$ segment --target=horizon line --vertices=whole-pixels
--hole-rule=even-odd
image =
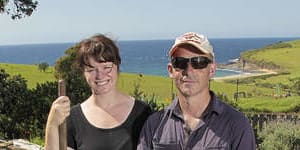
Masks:
[[[300,35],[299,37],[295,36],[281,36],[283,37],[277,36],[273,36],[268,37],[215,37],[209,38],[209,40],[213,40],[224,39],[224,40],[229,39],[266,39],[270,38],[279,39],[281,38],[286,39],[292,38],[290,39],[300,39]],[[75,42],[67,41],[61,42],[57,42],[51,41],[53,42],[43,42],[31,43],[27,42],[21,43],[12,44],[14,43],[0,44],[0,46],[10,46],[23,45],[27,45],[50,44],[64,44],[68,43],[73,44],[79,43],[80,41]],[[160,41],[169,40],[173,41],[175,39],[166,38],[163,38],[159,39],[126,39],[116,40],[112,39],[116,42],[121,42],[126,41],[124,42],[131,41]]]

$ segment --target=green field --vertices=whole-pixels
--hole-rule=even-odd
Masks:
[[[261,49],[261,50],[248,51],[242,54],[243,56],[258,62],[271,62],[281,67],[277,72],[286,72],[275,76],[257,77],[253,77],[244,79],[240,79],[240,83],[237,91],[245,93],[245,97],[240,97],[236,102],[234,98],[234,94],[237,90],[237,86],[235,80],[223,82],[210,81],[211,89],[217,93],[226,95],[230,101],[237,104],[243,111],[270,112],[291,112],[297,110],[299,113],[300,105],[300,97],[293,93],[288,98],[274,98],[273,95],[278,93],[285,94],[287,89],[282,88],[278,85],[292,86],[290,79],[300,77],[300,61],[297,60],[300,55],[300,40],[288,42],[293,47],[289,48]],[[171,98],[172,92],[176,92],[176,87],[172,85],[172,81],[167,77],[145,75],[125,73],[120,73],[118,84],[118,88],[122,91],[128,94],[132,94],[136,83],[140,84],[141,90],[149,97],[153,95],[162,103],[166,103],[167,104],[171,102]],[[45,72],[39,71],[37,65],[26,65],[8,64],[0,63],[0,68],[2,68],[8,73],[12,75],[20,74],[23,77],[28,81],[28,88],[34,88],[37,83],[42,83],[46,81],[55,81],[53,73],[54,71],[52,66]],[[261,86],[259,85],[269,85],[272,87]]]
[[[0,63],[0,68],[4,69],[4,70],[12,76],[13,75],[20,75],[27,80],[28,89],[29,88],[33,88],[35,87],[37,83],[43,83],[47,81],[55,81],[54,75],[54,71],[53,67],[49,67],[45,72],[42,72],[39,70],[37,65],[32,65],[16,64],[12,64]]]
[[[171,83],[172,83],[170,79],[165,77],[155,76],[144,75],[140,76],[139,74],[121,73],[118,81],[118,85],[119,89],[129,94],[133,92],[133,85],[138,82],[141,86],[142,91],[147,95],[151,95],[154,94],[156,95],[158,99],[164,99],[170,97],[171,93]],[[49,67],[46,71],[47,72],[41,72],[36,65],[13,64],[0,63],[0,68],[4,69],[4,70],[12,76],[15,75],[20,75],[27,80],[28,89],[29,88],[35,88],[36,84],[39,83],[43,83],[47,81],[53,81],[57,80],[54,76],[54,69],[53,67]]]
[[[293,47],[289,47],[287,46],[282,48],[266,49],[254,50],[248,51],[242,54],[242,58],[243,57],[253,60],[257,62],[262,62],[273,63],[280,66],[279,72],[285,72],[290,74],[288,74],[269,78],[262,82],[275,83],[280,83],[289,84],[289,79],[292,78],[299,77],[300,75],[300,63],[299,59],[300,53],[300,40],[296,40],[296,41],[285,42],[285,44],[288,44]]]

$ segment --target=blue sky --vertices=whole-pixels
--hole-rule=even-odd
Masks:
[[[39,0],[39,6],[32,16],[19,20],[11,20],[9,16],[0,14],[0,45],[13,44],[36,43],[76,42],[96,33],[101,33],[110,34],[114,39],[119,40],[173,39],[180,34],[184,32],[193,31],[207,35],[210,38],[228,38],[251,37],[300,37],[300,17],[299,12],[300,0],[195,0],[94,0]]]

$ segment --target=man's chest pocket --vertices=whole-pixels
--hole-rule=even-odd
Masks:
[[[153,143],[153,150],[182,150],[180,144],[171,143],[169,144],[155,143]]]
[[[204,149],[206,150],[229,150],[229,148],[225,146],[212,146],[214,147],[208,147]]]
[[[193,146],[192,150],[230,150],[230,149],[229,145],[225,143],[219,144],[203,145],[199,143],[197,143],[197,144]]]

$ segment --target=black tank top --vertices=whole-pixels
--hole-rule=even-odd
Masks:
[[[136,148],[140,132],[143,126],[143,125],[147,118],[152,112],[149,106],[145,103],[139,100],[135,100],[133,108],[126,120],[120,125],[114,128],[106,129],[98,128],[90,124],[84,115],[80,106],[80,103],[72,107],[70,115],[67,119],[67,134],[68,146],[76,150],[135,150]]]

